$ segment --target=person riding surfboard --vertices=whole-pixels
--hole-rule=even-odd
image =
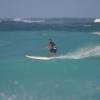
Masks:
[[[49,53],[48,51],[48,56],[55,56],[57,51],[57,49],[56,45],[52,39],[49,39],[48,42],[48,49]]]

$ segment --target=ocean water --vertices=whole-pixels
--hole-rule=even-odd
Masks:
[[[22,19],[19,18],[15,19],[0,19],[0,100],[100,100],[100,24],[97,19],[71,19],[67,18],[61,19]],[[57,59],[48,60],[48,61],[37,60],[33,60],[25,57],[25,55],[46,56],[47,56],[48,52],[47,47],[48,42],[48,38],[52,38],[55,42],[57,46],[58,50],[57,55]]]

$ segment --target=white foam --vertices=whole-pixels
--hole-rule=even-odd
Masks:
[[[66,55],[62,55],[57,57],[53,57],[52,59],[82,59],[87,58],[100,56],[100,46],[95,46],[93,47],[81,48],[73,52],[67,53]]]
[[[100,32],[93,32],[92,34],[96,35],[100,35]]]
[[[50,60],[63,59],[82,59],[89,58],[93,57],[91,58],[96,57],[100,57],[100,45],[96,46],[89,47],[91,46],[87,47],[78,49],[72,52],[70,52],[66,54],[58,56],[50,57],[45,57],[31,56],[26,55],[24,56],[28,57],[32,59],[43,60]],[[43,58],[45,59],[42,59]]]
[[[96,19],[93,21],[96,23],[100,22],[100,18]]]
[[[16,18],[12,20],[18,22],[31,23],[37,23],[44,22],[46,21],[42,19],[40,20],[32,20],[26,19]]]

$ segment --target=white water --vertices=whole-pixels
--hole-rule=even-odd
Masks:
[[[100,44],[99,46],[95,46],[91,47],[81,48],[75,51],[68,53],[67,54],[55,57],[51,58],[54,59],[81,59],[93,57],[99,57],[100,55]]]
[[[43,60],[47,60],[60,59],[82,59],[94,57],[99,57],[100,55],[100,45],[96,46],[90,47],[88,47],[77,49],[76,51],[70,52],[66,54],[54,57],[45,57],[33,56],[29,56],[29,58],[34,59]],[[26,57],[27,57],[27,56],[26,55]]]
[[[96,23],[100,22],[100,18],[96,19],[93,21]]]
[[[98,35],[100,36],[100,32],[94,32],[91,34]]]
[[[18,22],[31,23],[36,23],[45,22],[45,20],[32,20],[26,19],[16,18],[12,20]]]

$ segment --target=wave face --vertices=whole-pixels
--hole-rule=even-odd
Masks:
[[[99,20],[98,19],[88,18],[7,18],[9,19],[5,18],[7,19],[0,19],[0,31],[7,31],[22,30],[29,30],[27,31],[32,30],[61,30],[76,31],[100,31],[100,23],[98,23]]]

